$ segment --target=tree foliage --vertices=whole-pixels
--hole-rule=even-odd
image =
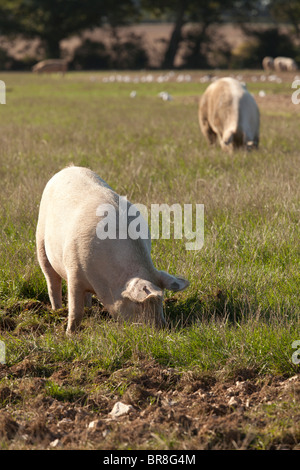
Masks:
[[[300,37],[300,0],[288,0],[290,1],[282,0],[272,0],[270,3],[270,10],[271,14],[275,20],[288,22],[292,24],[298,37]]]
[[[239,21],[245,33],[251,35],[252,26],[248,30],[245,24],[253,23],[257,18],[270,19],[277,22],[285,21],[293,25],[298,38],[300,37],[300,0],[150,0],[12,0],[0,0],[0,34],[8,36],[22,35],[28,38],[39,37],[45,50],[45,56],[55,58],[60,56],[60,41],[74,35],[79,35],[82,31],[100,26],[105,23],[111,26],[114,32],[119,25],[130,23],[134,23],[145,17],[149,17],[171,21],[173,25],[170,36],[166,42],[166,46],[161,66],[165,68],[172,68],[180,45],[184,41],[188,46],[188,62],[191,67],[202,66],[206,60],[203,56],[203,46],[211,41],[208,33],[209,27],[224,21]],[[188,23],[193,23],[193,30],[186,34],[184,27]]]
[[[85,29],[100,26],[103,21],[109,21],[111,25],[121,24],[129,18],[133,18],[137,16],[137,11],[136,6],[133,0],[123,0],[120,2],[117,0],[85,0],[84,2],[77,0],[0,0],[0,34],[22,34],[26,37],[40,37],[45,46],[47,56],[59,57],[59,42],[73,34],[77,34]]]

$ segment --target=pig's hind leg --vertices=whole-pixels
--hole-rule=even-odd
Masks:
[[[38,239],[37,244],[37,255],[39,263],[46,279],[48,291],[52,309],[57,309],[62,308],[62,280],[58,273],[55,271],[49,261],[46,253],[44,241],[39,241]]]

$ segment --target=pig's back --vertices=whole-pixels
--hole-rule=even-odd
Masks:
[[[57,173],[50,179],[45,188],[41,199],[37,231],[37,237],[42,238],[44,241],[47,256],[52,266],[65,278],[65,273],[63,267],[66,254],[70,254],[73,258],[77,253],[72,253],[79,241],[82,248],[96,236],[96,225],[99,219],[96,214],[97,207],[101,204],[108,203],[116,206],[118,198],[105,181],[92,171],[86,168],[72,166],[64,169]]]
[[[56,198],[67,205],[76,205],[84,200],[85,197],[94,193],[102,194],[108,193],[107,198],[112,190],[107,183],[91,170],[87,168],[78,167],[74,166],[70,166],[56,173],[48,182],[44,190],[43,197],[51,197]]]

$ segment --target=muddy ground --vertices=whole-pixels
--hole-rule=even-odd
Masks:
[[[48,381],[66,388],[70,383],[70,375],[74,386],[74,368],[78,367],[77,385],[85,383],[85,372],[90,364],[60,364],[49,378],[40,377],[35,363],[27,359],[11,367],[0,365],[0,384],[0,441],[5,449],[183,449],[300,449],[300,415],[298,405],[300,394],[300,384],[299,375],[290,378],[278,377],[268,377],[260,378],[250,369],[239,370],[229,381],[210,374],[180,373],[172,369],[164,369],[155,363],[144,361],[130,365],[111,374],[105,371],[99,373],[94,384],[95,390],[76,398],[72,397],[54,398],[47,390]],[[111,413],[116,402],[126,403],[125,413],[118,416]],[[13,381],[14,387],[5,385],[6,379]],[[121,395],[120,391],[122,384],[127,384]]]

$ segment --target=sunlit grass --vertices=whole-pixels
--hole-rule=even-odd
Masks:
[[[71,163],[92,168],[118,192],[134,202],[149,206],[153,203],[205,204],[205,240],[203,250],[189,253],[185,248],[185,240],[153,240],[153,261],[158,268],[183,275],[190,280],[190,288],[176,296],[165,307],[171,330],[160,332],[150,331],[134,325],[123,328],[100,318],[98,327],[89,328],[90,318],[84,323],[86,330],[70,341],[64,337],[65,324],[28,313],[21,318],[14,312],[15,331],[3,333],[5,342],[9,341],[8,358],[13,364],[32,352],[51,362],[76,359],[97,360],[109,371],[120,367],[129,359],[145,354],[163,364],[181,368],[199,367],[206,371],[245,365],[261,371],[294,373],[295,368],[290,359],[292,341],[299,338],[299,206],[299,120],[293,109],[285,115],[271,105],[276,96],[290,93],[289,84],[263,83],[268,96],[261,106],[261,146],[257,152],[247,153],[240,151],[231,156],[223,153],[218,147],[209,148],[200,133],[197,118],[197,96],[204,91],[206,84],[194,83],[147,84],[103,83],[99,73],[94,81],[82,74],[71,74],[64,79],[57,77],[37,77],[30,74],[4,74],[7,90],[7,104],[0,107],[2,132],[0,155],[1,192],[0,197],[0,306],[5,317],[7,307],[22,299],[36,299],[48,303],[46,285],[35,256],[35,232],[40,198],[45,184],[54,173]],[[156,95],[167,87],[173,98],[172,102],[164,102]],[[260,85],[250,83],[249,88],[256,94]],[[129,95],[133,88],[137,90],[137,98],[131,99]]]

